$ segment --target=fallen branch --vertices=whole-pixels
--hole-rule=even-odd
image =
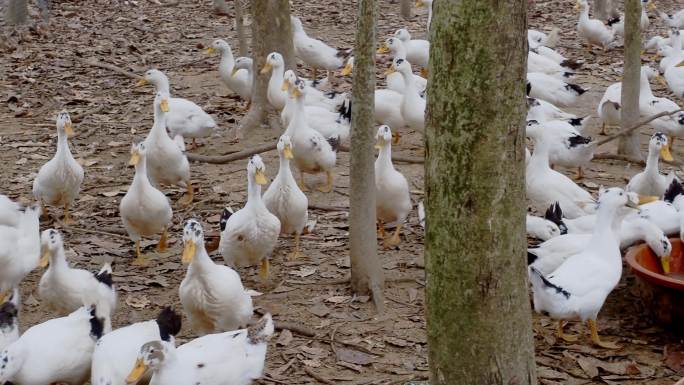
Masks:
[[[189,161],[193,161],[216,164],[223,164],[247,158],[253,155],[274,150],[276,147],[276,143],[271,143],[244,150],[230,154],[221,156],[209,156],[191,153],[186,154]]]
[[[680,109],[675,111],[669,112],[665,111],[651,116],[626,129],[615,134],[598,141],[593,141],[588,145],[594,145],[597,147],[612,141],[618,138],[629,134],[640,127],[649,123],[652,121],[665,116],[669,116],[684,110]]]
[[[274,321],[274,326],[276,330],[284,330],[286,329],[303,336],[310,337],[315,337],[315,333],[310,329],[295,323],[279,321]]]
[[[309,203],[308,208],[313,210],[330,211],[348,211],[350,207],[334,206],[333,206],[313,204]]]
[[[316,373],[311,369],[304,365],[303,368],[304,372],[309,376],[322,383],[331,385],[335,385],[335,382],[334,382],[323,377]]]
[[[79,58],[78,60],[87,65],[101,68],[110,70],[117,73],[128,77],[133,79],[138,80],[142,78],[141,76],[111,64],[98,61],[94,59],[85,59]]]

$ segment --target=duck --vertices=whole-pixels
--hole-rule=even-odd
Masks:
[[[408,60],[408,49],[405,42],[395,36],[386,39],[384,43],[377,49],[377,54],[390,54],[393,59],[401,59]],[[388,89],[391,86],[398,91],[402,90],[403,88],[402,84],[397,80],[393,78],[390,74],[385,73],[388,84]],[[422,81],[427,75],[426,66],[421,71],[421,75],[415,82],[422,85]]]
[[[20,307],[20,298],[19,291],[15,288],[4,303],[0,304],[0,351],[2,351],[8,346],[14,342],[19,338],[19,327],[18,314]]]
[[[560,39],[560,28],[554,27],[548,34],[537,30],[528,29],[527,33],[528,43],[529,47],[535,49],[539,47],[543,47],[554,48],[559,43]]]
[[[416,0],[416,6],[419,8],[423,8],[421,7],[427,8],[428,12],[427,25],[427,36],[429,36],[430,26],[431,25],[433,0]]]
[[[657,54],[662,57],[659,63],[659,72],[663,74],[670,67],[677,64],[684,59],[684,35],[678,30],[673,30],[668,32],[671,45],[662,44],[657,47]]]
[[[625,191],[619,188],[609,188],[598,198],[597,223],[593,234],[583,251],[571,256],[550,274],[545,274],[533,267],[529,268],[533,294],[534,310],[539,313],[545,312],[558,321],[558,337],[566,341],[576,341],[579,337],[564,334],[563,328],[565,320],[578,319],[587,323],[591,332],[591,340],[597,346],[608,349],[618,349],[619,345],[600,339],[597,326],[597,317],[607,297],[618,284],[622,273],[622,257],[619,246],[619,240],[613,228],[613,223],[618,211],[622,207],[637,207]]]
[[[84,169],[73,157],[69,148],[68,137],[74,133],[70,114],[66,111],[61,111],[57,116],[56,122],[57,130],[57,149],[53,158],[41,167],[33,183],[33,196],[40,202],[44,214],[47,214],[46,205],[61,205],[64,209],[63,222],[68,225],[76,222],[70,217],[70,210],[80,191],[84,176]]]
[[[281,90],[285,92],[289,92],[289,88],[285,85],[287,81],[288,86],[298,80],[302,81],[307,91],[306,97],[304,102],[306,106],[322,108],[335,113],[339,112],[341,107],[345,102],[351,100],[351,95],[347,93],[332,91],[324,92],[312,86],[309,81],[296,75],[293,70],[288,70],[284,72],[283,77],[284,81],[281,85]]]
[[[219,250],[226,264],[230,266],[248,266],[260,264],[260,275],[263,280],[267,280],[269,273],[269,257],[276,245],[281,226],[279,219],[267,209],[261,196],[261,186],[267,183],[263,161],[259,155],[254,155],[249,160],[247,166],[248,192],[247,201],[244,207],[233,214],[229,217],[221,234],[220,239]]]
[[[528,51],[527,72],[534,72],[543,73],[561,79],[569,79],[575,75],[572,69],[564,67],[555,60],[539,54],[531,50]]]
[[[529,72],[527,75],[527,96],[544,100],[557,106],[564,107],[569,107],[575,105],[578,97],[585,93],[587,90],[578,85],[566,82],[547,74],[535,72]]]
[[[412,208],[408,181],[402,173],[396,170],[392,163],[391,152],[391,147],[393,139],[392,132],[389,126],[383,125],[378,128],[376,136],[376,148],[380,151],[374,165],[375,173],[376,196],[380,198],[376,200],[376,213],[379,223],[380,234],[386,248],[394,247],[400,244],[401,240],[400,235],[402,227]],[[392,237],[385,239],[384,234],[385,227],[396,227]]]
[[[341,50],[331,47],[322,41],[308,36],[303,27],[301,20],[297,17],[291,15],[291,22],[293,33],[293,43],[296,56],[309,66],[312,67],[312,79],[317,79],[317,69],[322,69],[327,70],[328,84],[332,84],[331,71],[334,71],[344,66],[346,58],[352,53],[349,49]]]
[[[154,124],[148,135],[144,141],[146,154],[147,172],[150,182],[156,185],[176,185],[186,188],[186,193],[179,201],[180,206],[187,206],[192,202],[194,195],[194,188],[190,179],[190,168],[188,160],[182,148],[180,148],[174,140],[170,138],[166,131],[166,114],[170,111],[168,94],[161,91],[156,94],[154,102]]]
[[[264,66],[260,71],[261,74],[271,74],[267,89],[267,97],[270,104],[278,111],[282,111],[286,104],[288,97],[287,90],[283,90],[282,85],[284,80],[285,68],[284,70],[285,64],[283,56],[277,52],[271,52],[267,57]],[[327,79],[312,81],[302,77],[298,77],[305,82],[307,86],[317,89],[326,85],[327,83]],[[289,70],[292,74],[296,78],[293,71]],[[334,100],[327,98],[326,96],[324,100]],[[331,102],[330,104],[336,105]]]
[[[594,213],[596,203],[590,193],[580,187],[568,177],[550,168],[549,163],[550,150],[552,146],[544,131],[538,129],[541,134],[534,136],[535,148],[526,168],[526,187],[527,195],[533,206],[539,210],[543,210],[558,201],[565,216],[571,219]],[[531,121],[526,124],[529,131],[540,124],[535,121]]]
[[[193,102],[184,98],[169,97],[168,101],[169,111],[166,115],[166,126],[172,139],[179,135],[183,137],[192,139],[193,148],[197,147],[196,139],[208,137],[212,135],[218,128],[214,119],[199,106]],[[138,81],[137,86],[143,86],[147,84],[152,84],[155,88],[155,92],[162,92],[170,95],[170,87],[168,77],[162,72],[156,69],[149,69],[145,74],[143,78]]]
[[[626,220],[631,220],[639,217],[647,220],[654,224],[666,234],[671,235],[679,234],[681,228],[680,223],[680,217],[679,213],[672,203],[672,201],[660,200],[653,200],[655,201],[640,205],[638,213],[633,213],[626,217]]]
[[[104,319],[104,333],[111,331],[111,318],[116,308],[117,295],[112,280],[112,268],[110,262],[106,262],[99,272],[95,274],[83,269],[77,269],[70,267],[66,259],[61,233],[54,229],[45,229],[41,235],[41,247],[43,251],[43,255],[47,255],[49,259],[49,266],[40,279],[38,287],[38,293],[42,301],[60,314],[68,314],[83,306],[95,304]]]
[[[406,57],[404,58],[410,62],[423,67],[421,72],[424,77],[427,75],[427,71],[429,59],[430,42],[428,40],[420,39],[412,39],[409,32],[406,28],[402,28],[395,31],[394,36],[402,42],[406,52]]]
[[[667,144],[667,138],[663,133],[655,132],[649,141],[649,147],[645,170],[632,177],[627,185],[626,190],[635,192],[641,195],[647,195],[651,196],[662,197],[675,175],[673,174],[667,177],[659,173],[658,164],[659,157],[666,161],[672,161],[673,159]]]
[[[607,126],[619,126],[621,123],[621,89],[622,83],[618,82],[609,86],[604,93],[597,107],[597,113],[602,125],[601,128],[600,134],[605,135]]]
[[[170,343],[163,341],[149,341],[141,347],[134,367],[127,378],[127,384],[136,383],[148,373],[152,373],[150,385],[184,385],[191,384],[214,385],[232,384],[237,385],[248,385],[262,376],[269,340],[274,332],[274,325],[270,314],[266,314],[256,324],[244,329],[202,336],[176,348]]]
[[[611,28],[607,26],[600,20],[589,18],[589,5],[587,0],[578,0],[575,9],[580,11],[580,15],[577,27],[578,36],[587,43],[587,51],[591,52],[591,46],[600,46],[605,51],[610,48],[615,36],[615,31]]]
[[[671,149],[677,137],[684,137],[684,111],[680,111],[679,105],[670,99],[653,95],[648,78],[656,72],[648,66],[643,66],[641,71],[640,80],[640,89],[639,102],[640,114],[647,117],[664,112],[670,112],[679,111],[679,112],[656,119],[649,123],[656,131],[664,133],[668,136],[668,145]]]
[[[208,54],[213,54],[217,52],[221,54],[218,70],[221,81],[233,92],[237,94],[244,100],[248,101],[251,99],[252,87],[252,78],[250,73],[244,69],[240,69],[234,73],[235,61],[230,44],[221,39],[215,39],[205,52]]]
[[[294,158],[293,147],[290,137],[285,134],[280,137],[277,144],[277,149],[279,156],[279,169],[276,176],[264,194],[263,199],[265,205],[270,212],[278,218],[281,224],[281,234],[294,234],[294,250],[290,253],[289,257],[292,261],[303,256],[300,247],[300,238],[306,226],[308,219],[308,199],[298,186],[290,168],[290,161]]]
[[[665,23],[668,27],[673,28],[680,29],[684,29],[684,9],[677,12],[670,14],[660,11],[657,12],[659,16]],[[653,4],[653,8],[657,8],[654,2]]]
[[[335,165],[337,156],[336,152],[340,142],[339,137],[333,138],[325,138],[322,134],[310,127],[305,116],[304,103],[308,90],[302,81],[296,80],[292,92],[292,96],[295,100],[295,110],[292,119],[284,132],[291,138],[294,155],[293,161],[300,172],[299,186],[302,191],[308,191],[304,181],[304,174],[308,173],[310,174],[326,172],[326,184],[318,188],[319,191],[326,193],[332,192],[333,186],[333,179],[332,170]]]
[[[567,229],[563,223],[562,212],[558,203],[549,207],[546,211],[544,217],[534,216],[536,215],[526,214],[526,231],[528,236],[542,241],[546,241],[550,239],[567,233]]]
[[[186,274],[179,287],[179,297],[184,311],[193,330],[201,335],[217,332],[233,330],[247,326],[253,313],[253,306],[252,299],[248,291],[244,288],[238,273],[228,266],[217,264],[210,258],[205,248],[204,237],[202,226],[197,220],[191,219],[186,222],[183,231],[183,237],[184,247],[182,257],[182,263],[188,266]]]
[[[156,319],[138,322],[116,329],[102,336],[96,344],[92,356],[90,383],[94,385],[124,385],[128,375],[134,368],[140,348],[146,343],[152,341],[164,341],[170,344],[175,344],[175,337],[181,329],[181,316],[170,307],[166,307],[161,310]],[[141,377],[137,384],[145,384],[149,383],[151,375]]]
[[[534,120],[541,122],[552,120],[566,120],[577,119],[576,115],[571,114],[564,111],[552,104],[544,100],[528,97],[526,97],[528,110],[526,121]]]
[[[570,70],[576,70],[582,67],[584,63],[582,60],[570,59],[565,57],[561,54],[552,48],[541,45],[535,48],[530,48],[530,51],[553,61],[561,66]]]
[[[405,85],[401,107],[401,112],[405,122],[411,128],[416,130],[423,131],[425,127],[425,117],[426,101],[420,95],[416,87],[412,77],[411,66],[408,61],[399,58],[393,60],[392,64],[386,72],[388,73],[399,72],[403,77]]]
[[[130,238],[135,244],[135,250],[136,258],[133,262],[134,265],[145,265],[146,261],[140,250],[141,237],[162,233],[158,246],[158,251],[166,251],[168,228],[172,218],[172,208],[166,196],[151,184],[147,175],[147,145],[143,142],[138,144],[133,144],[131,148],[131,158],[129,164],[135,167],[135,175],[132,183],[127,192],[120,202],[119,211],[124,226]]]
[[[653,10],[656,9],[653,0],[641,0],[640,30],[640,31],[644,31],[649,27],[650,21],[648,16],[647,9]],[[615,36],[623,37],[625,28],[624,23],[624,13],[615,18],[608,21],[608,25],[612,27],[615,32]]]
[[[28,329],[14,342],[5,348],[0,354],[0,361],[4,362],[0,367],[0,383],[6,384],[11,383],[25,385],[41,385],[57,383],[76,384],[83,384],[87,381],[90,371],[92,354],[97,341],[103,334],[103,321],[98,315],[95,307],[81,307],[65,317],[55,318],[36,325]]]
[[[41,248],[39,224],[39,219],[41,210],[38,205],[25,208],[18,221],[17,226],[0,225],[0,304],[4,303],[13,291],[30,272],[40,265],[44,267],[47,263],[47,258],[41,258]]]
[[[16,227],[19,223],[21,216],[22,212],[22,208],[20,204],[11,200],[7,195],[0,194],[0,226],[5,226]]]
[[[391,73],[385,73],[386,83],[386,89],[402,93],[404,92],[405,86],[402,75],[396,71]],[[427,79],[419,75],[413,74],[412,73],[412,77],[417,90],[420,94],[425,91],[427,87]],[[347,76],[352,73],[353,69],[354,62],[354,58],[352,55],[348,60],[346,65],[341,72],[342,76]]]
[[[684,99],[684,56],[681,61],[671,66],[666,69],[664,74],[664,78],[671,92],[676,95],[681,99]]]
[[[566,121],[554,120],[550,120],[544,122],[528,125],[526,132],[527,135],[534,138],[539,138],[543,134],[539,131],[543,130],[544,140],[548,141],[550,147],[549,154],[549,160],[551,165],[558,165],[566,167],[577,167],[577,179],[583,179],[583,171],[582,167],[590,162],[596,149],[596,145],[592,142],[591,137],[585,137],[571,124]]]

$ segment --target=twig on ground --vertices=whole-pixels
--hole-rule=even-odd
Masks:
[[[303,369],[306,374],[318,381],[325,384],[335,385],[335,382],[334,382],[323,377],[316,373],[311,369],[306,366],[303,366]]]
[[[276,147],[276,143],[269,143],[230,154],[221,156],[209,156],[190,153],[186,153],[188,160],[193,161],[216,164],[223,164],[238,160],[245,159],[253,155],[274,150]]]
[[[88,65],[105,69],[107,69],[130,78],[138,80],[142,78],[141,76],[121,68],[112,64],[100,62],[95,59],[87,59],[79,58],[78,60],[82,63]]]

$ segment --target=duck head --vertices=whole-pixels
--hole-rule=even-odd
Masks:
[[[204,243],[204,237],[202,225],[198,220],[191,219],[186,222],[183,231],[183,237],[184,247],[182,257],[182,263],[187,264],[191,263],[195,256],[198,245],[199,246],[203,247]]]
[[[68,136],[70,136],[74,133],[71,119],[69,114],[66,110],[62,110],[57,114],[56,123],[57,131],[62,132]]]
[[[258,185],[264,185],[268,182],[265,173],[265,166],[260,156],[258,155],[253,155],[248,162],[247,171],[248,175],[252,176]]]
[[[284,64],[284,60],[281,54],[276,52],[272,52],[267,56],[265,65],[260,71],[261,74],[265,74],[270,72],[274,68],[281,68]]]
[[[154,371],[161,367],[166,355],[168,354],[167,347],[160,341],[151,341],[142,345],[134,367],[126,379],[126,384],[135,384],[150,371]]]
[[[277,149],[278,153],[286,159],[293,159],[294,155],[293,155],[291,139],[288,135],[282,135],[279,139],[277,145]]]
[[[39,263],[39,267],[43,268],[47,267],[51,258],[59,252],[63,247],[63,242],[61,234],[57,230],[51,229],[45,229],[41,234],[41,257]]]
[[[649,151],[657,152],[660,154],[660,158],[666,161],[672,161],[673,159],[668,144],[668,139],[666,135],[660,132],[655,132],[652,136],[649,142]]]

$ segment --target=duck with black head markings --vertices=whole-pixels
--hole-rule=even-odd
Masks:
[[[18,289],[14,289],[7,300],[7,301],[0,305],[0,351],[1,351],[19,338],[19,328],[18,315],[20,304],[20,297]]]

